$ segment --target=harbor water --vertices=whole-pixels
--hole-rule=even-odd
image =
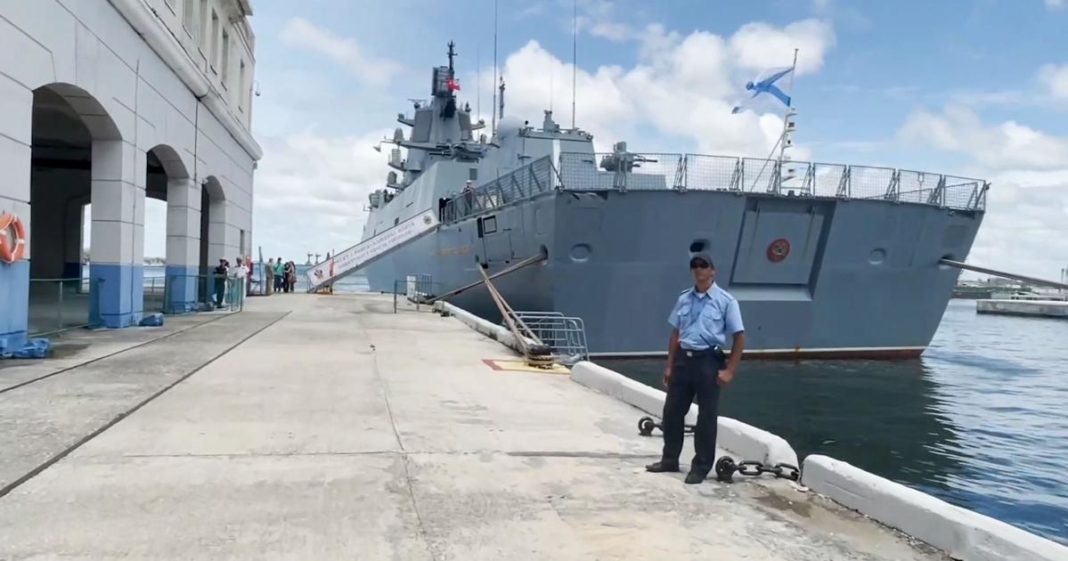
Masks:
[[[932,345],[920,359],[891,362],[867,361],[743,361],[738,377],[721,398],[720,412],[787,438],[801,457],[814,453],[825,454],[960,505],[1068,545],[1068,418],[1063,411],[1068,399],[1068,378],[1063,370],[1068,361],[1068,321],[977,315],[974,301],[951,300]],[[661,388],[664,359],[648,360],[604,360],[599,362],[648,385]]]

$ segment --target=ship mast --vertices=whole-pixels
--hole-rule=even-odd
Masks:
[[[787,91],[787,95],[790,102],[787,105],[784,111],[783,122],[783,129],[779,141],[779,154],[777,160],[781,171],[781,166],[784,159],[784,153],[789,142],[788,135],[793,129],[793,123],[792,118],[796,113],[792,106],[792,93],[797,63],[797,58],[799,49],[795,48],[794,51],[793,61],[789,78],[789,86]]]

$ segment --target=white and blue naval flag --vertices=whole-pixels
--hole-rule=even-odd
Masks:
[[[763,93],[767,93],[782,102],[786,107],[790,107],[791,103],[791,98],[775,83],[779,80],[794,70],[793,66],[787,68],[774,70],[766,77],[753,81],[748,82],[745,87],[747,91],[754,92],[749,99],[750,101]],[[732,108],[732,115],[741,112],[744,108],[741,104]]]

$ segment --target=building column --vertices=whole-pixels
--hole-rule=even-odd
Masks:
[[[20,217],[28,233],[32,227],[30,219],[30,185],[33,94],[30,90],[0,74],[0,106],[4,107],[5,119],[0,120],[0,169],[4,169],[4,181],[0,183],[0,212],[13,213]],[[27,247],[26,260],[8,264],[0,262],[0,353],[9,352],[22,346],[27,340],[30,266],[30,247]]]
[[[68,279],[81,278],[82,272],[82,244],[84,201],[80,199],[71,199],[66,202],[64,211],[63,244],[64,261],[63,265],[62,278]]]
[[[171,313],[183,313],[197,310],[198,304],[198,287],[200,239],[200,207],[201,201],[200,188],[191,178],[168,179],[167,192],[167,232],[166,265],[167,300],[166,309]]]
[[[118,328],[137,325],[143,313],[143,233],[145,190],[135,170],[145,168],[144,156],[130,143],[117,141],[94,141],[92,149],[92,207],[90,320],[92,324]]]
[[[227,239],[227,201],[208,197],[208,266],[211,270],[218,264],[220,259],[229,259],[233,264],[233,259],[237,254],[231,255],[232,251]]]

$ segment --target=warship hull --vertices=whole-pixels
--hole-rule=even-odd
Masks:
[[[665,322],[679,292],[692,284],[687,262],[696,245],[710,253],[716,263],[718,285],[738,297],[747,330],[747,353],[779,357],[906,358],[919,356],[932,339],[956,283],[960,270],[938,264],[941,258],[966,259],[984,212],[885,200],[797,197],[725,190],[666,191],[556,190],[443,225],[436,231],[382,258],[366,269],[371,290],[392,291],[397,280],[413,274],[427,274],[441,291],[478,281],[480,263],[486,263],[491,274],[545,250],[548,259],[504,276],[494,282],[515,310],[554,311],[583,319],[591,354],[606,356],[645,356],[665,354],[670,327]],[[450,298],[452,302],[492,321],[501,319],[485,288],[477,287]]]

